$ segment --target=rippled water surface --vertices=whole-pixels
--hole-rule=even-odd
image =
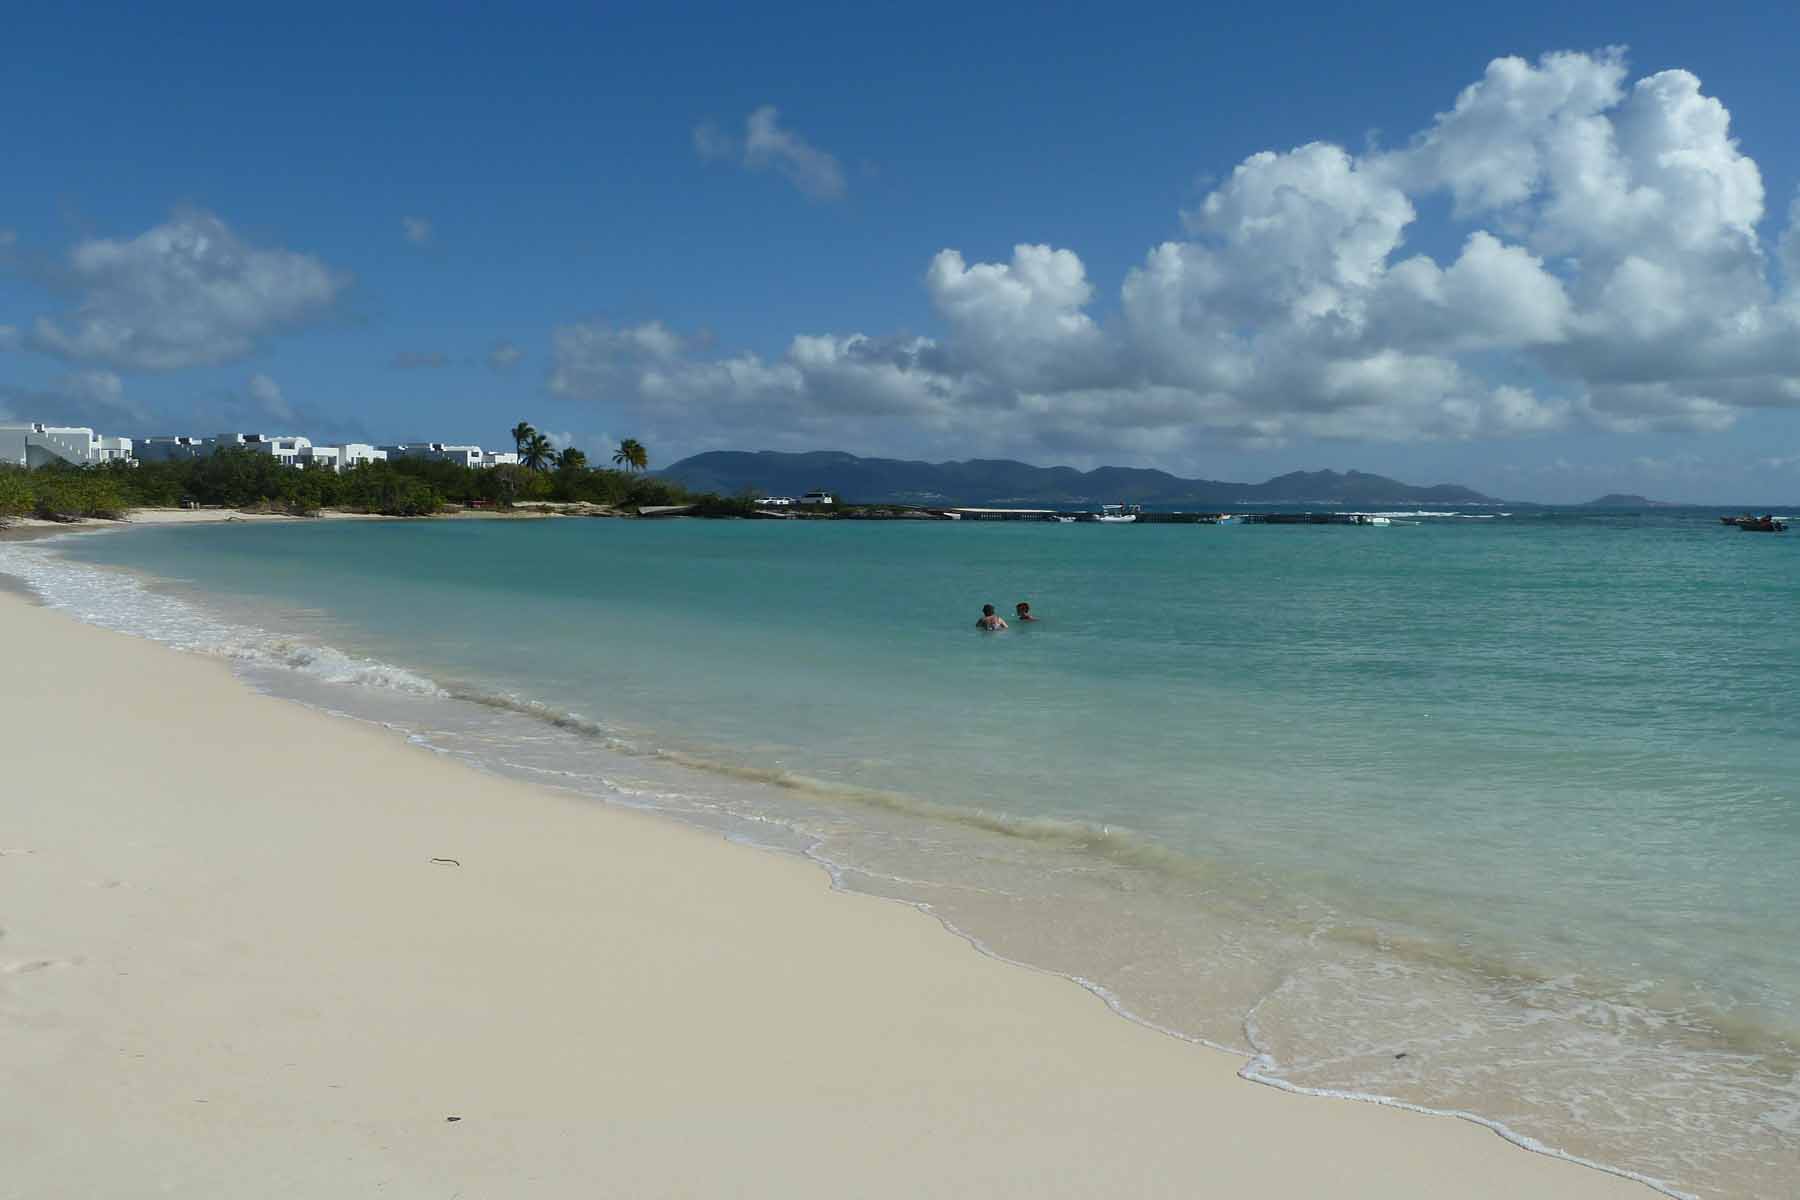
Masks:
[[[261,687],[394,725],[483,765],[677,813],[821,857],[850,886],[923,903],[995,951],[1083,978],[1139,1018],[1242,1052],[1255,1078],[1475,1114],[1516,1137],[1712,1196],[1783,1196],[1800,1170],[1800,717],[1799,536],[1741,535],[1705,512],[1470,514],[1377,528],[618,521],[327,523],[158,529],[0,548],[0,567],[85,617],[233,659]],[[980,603],[1025,599],[1044,619],[994,636],[973,631]]]

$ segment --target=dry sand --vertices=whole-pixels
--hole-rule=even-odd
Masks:
[[[0,592],[0,927],[0,1197],[302,1197],[887,1196],[1650,1197],[1642,1185],[1517,1149],[1470,1122],[1285,1094],[1235,1078],[1236,1061],[1124,1021],[1076,984],[990,959],[911,907],[832,891],[819,868],[666,821],[479,774],[372,728],[248,692],[220,664],[94,629]]]

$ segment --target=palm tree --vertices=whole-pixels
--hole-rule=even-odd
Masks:
[[[611,459],[615,465],[622,465],[633,471],[646,469],[647,465],[647,451],[636,439],[628,438],[622,441]]]
[[[521,465],[533,470],[546,470],[552,465],[556,452],[549,438],[543,434],[533,431],[523,442],[519,451]]]
[[[572,447],[564,449],[555,455],[557,469],[570,472],[579,471],[585,469],[587,465],[587,457],[582,450]]]
[[[515,450],[523,454],[526,444],[536,433],[534,427],[527,422],[522,421],[510,431],[515,440]]]

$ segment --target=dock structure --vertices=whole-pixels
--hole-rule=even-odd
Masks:
[[[986,507],[950,507],[935,511],[947,516],[954,515],[956,519],[983,521],[1046,521],[1062,514],[1060,510]]]
[[[1390,519],[1373,514],[1338,512],[1307,512],[1303,513],[1241,513],[1238,519],[1247,524],[1310,525],[1384,525],[1390,523]]]
[[[1100,516],[1102,510],[1090,509],[1016,508],[957,506],[931,509],[932,513],[954,519],[980,521],[1049,521],[1072,518],[1078,521],[1092,521]],[[1134,511],[1132,524],[1216,524],[1228,515],[1217,512],[1156,512]]]
[[[943,519],[965,521],[1048,522],[1057,521],[1097,522],[1125,515],[1130,519],[1119,524],[1158,525],[1217,525],[1223,523],[1290,525],[1385,525],[1391,523],[1388,517],[1367,513],[1339,512],[1150,511],[1134,508],[1123,515],[1114,509],[1024,508],[985,506],[954,506],[910,508],[895,506],[872,513],[852,507],[840,515],[855,519]],[[770,512],[758,512],[764,516],[787,515]]]

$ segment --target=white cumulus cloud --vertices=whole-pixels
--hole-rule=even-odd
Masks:
[[[807,196],[818,201],[842,199],[847,189],[844,171],[835,156],[812,145],[798,133],[781,125],[777,108],[766,105],[753,110],[746,119],[744,136],[740,139],[728,134],[710,122],[703,122],[693,130],[693,145],[701,160],[733,162],[751,170],[776,170]]]
[[[773,429],[790,444],[834,443],[879,449],[901,438],[947,450],[1120,449],[1169,459],[1208,440],[1262,445],[1297,437],[1404,440],[1525,435],[1575,422],[1620,431],[1721,429],[1755,407],[1800,407],[1800,196],[1770,246],[1758,237],[1766,206],[1760,171],[1731,134],[1729,111],[1689,72],[1671,69],[1632,82],[1621,51],[1499,59],[1401,148],[1360,153],[1322,142],[1252,154],[1185,215],[1185,236],[1153,247],[1122,281],[1112,315],[1095,313],[1096,288],[1074,249],[1020,244],[1007,262],[974,262],[947,248],[929,262],[923,284],[943,327],[937,337],[818,332],[795,337],[778,356],[716,354],[660,324],[573,323],[555,331],[550,387],[559,395],[609,401],[659,440],[701,431],[717,445]],[[1422,204],[1447,197],[1460,246],[1442,258],[1408,249]],[[737,158],[749,147],[706,126],[695,133],[702,156]]]
[[[225,362],[246,356],[273,332],[315,319],[327,311],[348,284],[348,278],[312,255],[250,245],[216,216],[199,210],[185,210],[131,240],[91,239],[79,243],[70,254],[68,278],[78,297],[72,313],[37,318],[26,339],[32,348],[75,361],[91,361],[125,369],[162,370]]]
[[[267,374],[257,373],[250,377],[247,386],[249,395],[261,412],[275,420],[292,420],[294,412],[279,385]]]
[[[524,356],[524,352],[511,341],[503,340],[494,344],[487,357],[488,365],[496,371],[505,371],[512,369]]]

